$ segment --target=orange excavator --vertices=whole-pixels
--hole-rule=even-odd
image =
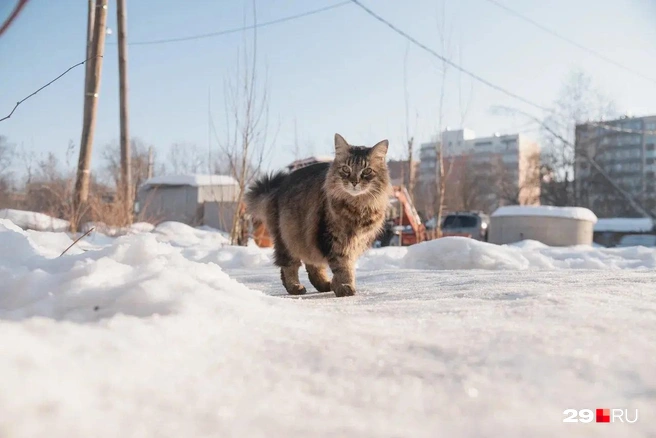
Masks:
[[[400,236],[400,242],[402,246],[407,246],[422,242],[427,240],[426,229],[413,204],[410,195],[405,186],[393,186],[390,196],[390,203],[387,214],[388,224],[393,227],[394,233]]]

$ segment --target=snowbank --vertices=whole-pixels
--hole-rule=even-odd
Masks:
[[[146,187],[162,185],[169,186],[190,186],[194,187],[207,186],[216,186],[237,185],[238,183],[233,177],[224,175],[202,175],[164,175],[151,178],[145,181],[141,187],[145,188]]]
[[[242,286],[232,280],[215,264],[194,262],[186,258],[179,249],[161,242],[152,234],[140,234],[113,239],[112,244],[99,250],[83,252],[75,246],[64,257],[58,257],[71,242],[69,238],[51,239],[52,233],[31,235],[3,221],[0,225],[0,247],[13,249],[0,252],[0,276],[3,280],[0,286],[0,318],[16,320],[39,315],[59,320],[92,321],[119,313],[140,316],[169,313],[179,306],[188,294],[204,290],[208,292],[246,290]]]
[[[505,206],[497,209],[490,217],[513,216],[537,216],[556,217],[583,220],[595,223],[597,222],[597,217],[591,210],[580,207],[565,207],[543,206]]]
[[[93,227],[95,232],[98,232],[110,237],[116,237],[129,234],[147,233],[152,231],[156,228],[153,224],[145,222],[138,222],[126,227],[111,226],[101,222],[87,222],[82,225],[80,231],[84,233],[88,231]]]
[[[0,219],[7,219],[11,221],[22,229],[42,231],[64,232],[69,229],[70,225],[69,221],[64,220],[51,217],[41,213],[10,209],[0,209]]]
[[[162,242],[166,242],[179,247],[189,247],[194,246],[211,247],[215,248],[228,245],[230,241],[228,237],[225,233],[217,231],[211,231],[204,229],[195,228],[179,222],[167,221],[157,225],[153,231],[157,235],[157,239]]]
[[[516,244],[500,246],[462,237],[446,237],[407,247],[392,247],[370,250],[358,261],[358,268],[369,270],[396,268],[434,270],[530,270],[575,269],[619,270],[624,269],[656,269],[656,249],[641,247],[613,248],[599,248],[588,246],[575,246],[566,248],[550,247],[535,241],[524,241]]]
[[[654,221],[650,218],[600,218],[594,227],[594,232],[611,232],[630,233],[651,232],[654,228]]]
[[[218,248],[212,245],[202,245],[200,246],[186,247],[183,251],[184,256],[191,260],[198,261],[204,263],[214,263],[225,269],[253,269],[272,266],[272,249],[263,249],[256,246],[249,246],[245,247],[237,246],[222,246]]]

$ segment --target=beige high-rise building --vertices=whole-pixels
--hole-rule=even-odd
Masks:
[[[521,134],[503,135],[495,135],[488,137],[475,137],[473,131],[464,129],[455,131],[446,131],[442,134],[445,178],[446,185],[445,202],[447,210],[480,210],[490,213],[500,206],[507,205],[538,205],[540,197],[540,148],[538,143]],[[437,171],[436,142],[422,144],[420,151],[421,164],[419,181],[422,185],[422,196],[435,197]]]

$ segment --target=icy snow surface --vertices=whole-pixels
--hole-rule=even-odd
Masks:
[[[65,233],[25,232],[5,219],[0,224],[0,437],[370,437],[655,437],[653,414],[656,404],[656,287],[656,250],[644,248],[600,249],[588,247],[552,248],[530,241],[510,246],[495,246],[462,238],[447,238],[406,248],[385,248],[368,252],[358,263],[358,296],[339,299],[318,292],[297,300],[285,294],[270,260],[271,249],[227,247],[224,235],[175,223],[160,224],[154,231],[109,238],[88,237],[62,257],[57,257],[72,241]],[[563,410],[570,409],[620,408],[641,410],[636,424],[563,424]]]
[[[585,220],[591,222],[596,223],[598,219],[594,213],[588,209],[580,207],[566,207],[544,206],[505,206],[497,209],[492,215],[492,217],[511,216],[541,216],[567,218],[574,219]]]

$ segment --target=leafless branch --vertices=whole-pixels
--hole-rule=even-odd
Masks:
[[[238,57],[235,78],[227,78],[225,84],[225,135],[223,141],[218,138],[216,127],[211,123],[211,130],[216,138],[222,153],[226,160],[231,174],[238,182],[238,193],[236,199],[237,208],[234,213],[231,235],[232,243],[245,243],[241,238],[244,225],[244,214],[242,210],[243,199],[247,186],[260,170],[267,150],[267,136],[269,129],[268,84],[266,78],[260,82],[257,64],[257,26],[253,26],[252,50],[244,49]],[[257,24],[257,12],[255,2],[252,3],[252,21]]]
[[[68,251],[82,239],[91,233],[95,228],[96,227],[91,227],[88,231],[81,236],[79,237],[61,253],[59,257],[63,256],[67,251]]]
[[[462,83],[462,72],[458,70],[458,97],[461,117],[460,122],[460,127],[464,129],[466,119],[468,115],[473,99],[473,91],[474,85],[473,80],[470,80],[469,98],[466,104],[465,103],[463,109]],[[462,43],[458,48],[458,53],[459,63],[462,64]]]
[[[436,188],[436,209],[435,213],[438,236],[441,231],[441,220],[445,204],[446,180],[451,169],[451,164],[447,173],[445,172],[444,165],[444,147],[443,143],[444,103],[446,91],[446,80],[449,64],[444,58],[442,64],[440,92],[438,108],[438,140],[436,143],[436,174],[435,178]],[[450,30],[447,35],[446,24],[446,0],[442,0],[441,4],[442,8],[437,21],[438,34],[441,44],[442,52],[448,55],[449,52]]]

